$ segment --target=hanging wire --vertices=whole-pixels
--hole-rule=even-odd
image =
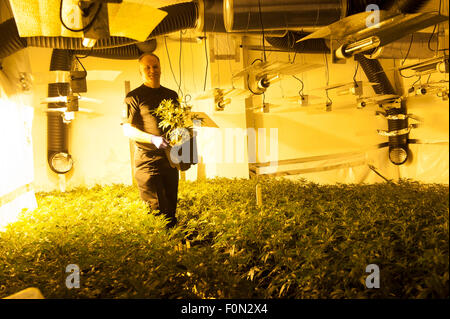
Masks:
[[[406,76],[402,74],[402,71],[404,70],[400,70],[399,73],[403,78],[411,78],[416,76],[418,76],[414,74],[410,76]]]
[[[231,82],[233,89],[235,86],[234,87],[233,75],[232,68],[231,64],[231,60],[229,59],[228,59],[228,63],[231,76]],[[226,39],[228,48],[228,54],[230,54],[230,49],[229,38],[229,34],[227,31],[226,35]]]
[[[168,59],[170,69],[174,80],[179,89],[180,89],[180,84],[178,84],[178,82],[174,73],[171,62],[170,56],[167,45],[166,38],[165,36],[164,39],[165,47]]]
[[[181,90],[182,78],[182,68],[181,64],[182,58],[182,36],[183,34],[181,30],[180,33],[180,39],[179,43],[180,47],[179,56],[179,82],[178,91],[181,92],[182,97],[183,95],[183,91]]]
[[[193,44],[191,41],[189,45],[191,54],[191,60],[192,70],[196,69],[195,68],[194,65],[195,65],[194,61]],[[192,76],[192,81],[194,88],[194,92],[198,91],[197,90],[197,87],[195,79],[196,77],[194,72],[191,72]],[[191,38],[192,40],[192,37]]]
[[[82,32],[87,30],[91,27],[93,23],[96,19],[102,7],[102,3],[99,2],[98,5],[97,9],[93,17],[89,22],[87,25],[80,29],[73,29],[69,27],[64,23],[62,13],[63,0],[60,0],[60,5],[59,16],[61,24],[68,30],[74,32]],[[96,4],[91,4],[91,6],[95,5]]]
[[[182,103],[184,103],[185,106],[188,106],[188,103],[192,100],[192,96],[191,95],[187,93],[187,94],[183,96]]]
[[[303,93],[304,87],[304,83],[301,79],[294,75],[292,77],[299,81],[301,85],[301,87],[299,91],[298,92],[299,96],[302,98],[304,97]]]
[[[428,40],[428,44],[427,45],[429,50],[433,52],[436,52],[438,50],[439,44],[440,43],[437,43],[436,50],[433,50],[431,47],[431,41],[433,37],[435,32],[438,25],[436,24],[435,24],[431,35],[430,36]],[[441,8],[442,0],[439,0],[439,7],[438,14],[441,14]]]
[[[414,32],[413,34],[412,32],[411,37],[408,49],[406,55],[401,64],[403,66],[408,57],[408,56],[410,52],[411,47],[413,42]]]
[[[207,78],[207,74],[209,63],[208,58],[207,45],[206,41],[207,41],[206,33],[206,29],[205,28],[204,35],[204,46],[205,50],[206,66],[205,71],[204,86],[203,91],[207,90],[206,89]]]
[[[81,62],[79,57],[75,56],[75,58],[81,66],[86,73],[87,73],[87,71],[84,66]]]
[[[77,58],[82,59],[89,57],[92,53],[94,49],[92,46],[88,51],[88,53],[86,55],[82,56],[76,56]]]
[[[414,88],[414,85],[421,80],[421,75],[419,75],[417,80],[410,86],[413,88]]]
[[[262,37],[263,52],[264,62],[266,62],[267,61],[265,45],[265,35],[263,23],[262,17],[261,4],[260,0],[258,0],[258,6],[260,22],[261,25]]]
[[[329,70],[327,57],[325,52],[324,54],[326,69],[326,78],[327,76],[326,86],[330,85],[329,84]],[[326,92],[327,102],[329,102],[331,105],[332,103],[333,102],[329,96],[328,91],[328,89],[326,89]]]
[[[355,71],[353,77],[353,81],[355,84],[356,85],[357,83],[356,78],[359,66],[359,61],[356,61],[357,64],[356,65]]]

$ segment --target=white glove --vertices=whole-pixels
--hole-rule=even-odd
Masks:
[[[151,138],[152,143],[159,149],[164,149],[168,147],[169,145],[168,141],[161,136],[159,136],[153,135]]]

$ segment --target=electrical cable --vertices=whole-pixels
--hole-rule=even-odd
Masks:
[[[298,52],[293,51],[293,49],[295,45],[295,37],[291,32],[287,31],[287,39],[288,55],[288,59],[289,63],[293,64],[295,61],[296,53]],[[294,57],[292,62],[291,63],[290,57],[290,53],[293,52],[294,52]],[[286,30],[288,30],[288,26],[286,26]],[[292,38],[292,45],[291,42],[291,36]]]
[[[230,52],[229,35],[227,32],[226,34],[226,38],[228,49],[228,55]],[[231,64],[231,60],[227,58],[228,62],[230,73],[231,74],[233,75],[232,68]],[[233,88],[235,88],[233,78],[233,76],[231,78],[231,83]]]
[[[59,16],[61,24],[68,30],[74,32],[83,32],[89,29],[90,28],[97,17],[102,7],[102,3],[100,2],[98,3],[98,7],[93,17],[89,22],[87,25],[80,29],[73,29],[69,27],[65,24],[63,20],[62,13],[63,0],[60,0],[60,5]]]
[[[329,75],[328,62],[327,57],[325,52],[324,54],[326,69],[326,78],[327,76],[326,86],[330,85],[329,84]],[[329,101],[330,105],[331,105],[333,101],[332,100],[329,96],[328,91],[328,89],[326,89],[327,104]]]
[[[414,33],[412,33],[411,36],[410,42],[406,55],[401,64],[403,66],[410,52],[411,47],[413,42]]]
[[[205,58],[206,62],[205,71],[204,85],[203,90],[204,92],[206,90],[207,78],[207,77],[209,62],[207,48],[207,42],[206,44],[207,39],[206,34],[206,27],[203,28],[204,36],[204,40]],[[203,10],[203,21],[205,21],[206,15],[205,10]],[[214,19],[214,28],[215,26],[215,17]]]
[[[182,69],[181,65],[182,55],[182,29],[180,32],[180,41],[179,46],[180,44],[179,61],[179,81],[178,92],[181,92],[181,96],[183,96],[184,95],[182,89],[181,91],[182,77]]]
[[[206,34],[206,29],[204,32],[204,44],[205,52],[206,64],[205,73],[204,86],[203,91],[205,91],[206,90],[207,74],[209,63],[208,59],[207,46],[206,39],[207,41]]]
[[[404,70],[399,70],[400,77],[401,76],[404,78],[411,78],[415,76],[418,76],[416,75],[406,76],[402,74],[402,71]]]
[[[179,85],[173,70],[170,57],[167,45],[166,38],[165,36],[164,39],[165,47],[168,59],[169,65],[173,78],[175,82],[179,89],[180,85]]]
[[[76,55],[74,56],[80,59],[82,59],[86,58],[90,56],[94,50],[93,47],[91,47],[87,54],[83,56],[79,57],[81,56],[76,56]]]
[[[258,0],[258,4],[259,14],[260,21],[262,34],[262,38],[263,52],[264,62],[268,61],[267,60],[266,56],[265,41],[265,35],[263,23],[262,18],[261,5],[260,0]]]
[[[427,45],[428,49],[432,52],[434,52],[436,51],[432,49],[431,46],[431,41],[434,35],[437,25],[434,25],[433,31],[432,32],[428,40],[428,44]]]
[[[301,87],[299,91],[298,92],[299,95],[302,99],[303,97],[304,83],[301,79],[294,75],[292,75],[292,77],[299,81],[301,83]]]
[[[429,39],[428,38],[428,43],[427,45],[429,50],[433,52],[437,52],[436,51],[439,47],[439,43],[437,43],[437,45],[436,50],[431,49],[431,41],[433,37],[437,27],[437,24],[435,24],[432,32]],[[439,0],[439,6],[438,13],[440,16],[441,12],[441,6],[442,0]]]
[[[414,86],[417,82],[421,80],[421,75],[420,74],[418,78],[411,86],[413,89],[414,87]]]
[[[80,60],[76,55],[75,58],[81,66],[86,73],[87,73],[87,71],[83,64],[82,64]]]
[[[355,85],[356,87],[357,85],[356,76],[358,71],[359,65],[359,61],[356,61],[357,63],[354,75],[353,76],[353,81]]]

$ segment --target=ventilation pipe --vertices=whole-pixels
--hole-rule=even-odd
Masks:
[[[166,16],[150,34],[148,39],[158,36],[170,33],[181,30],[195,28],[198,24],[198,18],[199,14],[198,7],[197,3],[193,2],[186,3],[181,3],[160,8],[162,10],[168,13]]]
[[[409,50],[409,58],[428,58],[433,56],[433,53],[425,47],[430,38],[430,34],[420,33],[415,33],[411,43],[411,36],[408,36],[377,49],[370,55],[366,55],[367,58],[373,59],[377,58],[402,59],[405,52]],[[265,38],[269,44],[276,48],[289,52],[289,51],[302,53],[323,53],[330,52],[329,48],[329,40],[321,39],[314,39],[308,40],[298,43],[295,42],[309,34],[302,32],[298,32],[290,30],[285,33],[282,37],[274,36],[266,36]],[[405,0],[401,1],[387,0],[349,0],[340,7],[346,16],[366,11],[367,5],[377,5],[382,10],[387,10],[396,11],[404,13],[415,13],[428,1],[422,0]],[[270,25],[264,19],[251,21],[251,18],[255,18],[250,11],[240,13],[241,15],[245,13],[247,18],[248,27],[253,26],[260,30],[262,20],[265,31]],[[317,25],[324,24],[320,17],[329,16],[330,8],[324,10],[319,8],[328,2],[319,2],[316,15],[318,21]],[[245,1],[239,0],[228,0],[228,4],[240,3],[239,7],[243,8],[243,3],[250,3],[250,0]],[[283,27],[284,16],[277,17],[278,23],[278,27]],[[303,27],[307,25],[303,20],[299,25]],[[432,41],[437,43],[437,37],[433,37]],[[339,7],[336,2],[332,2],[335,7]],[[290,2],[300,3],[303,1],[287,1]],[[227,14],[231,17],[231,8]],[[264,6],[263,0],[259,0],[262,5]],[[253,0],[257,6],[258,0]],[[259,9],[256,17],[259,18]],[[236,12],[234,16],[240,16]],[[335,16],[337,22],[339,17]],[[227,5],[224,1],[224,7]],[[328,11],[328,15],[324,14]]]
[[[383,10],[395,10],[405,13],[415,13],[428,1],[424,0],[402,0],[398,1],[390,0],[386,1],[380,0],[321,0],[312,4],[310,0],[222,0],[198,0],[185,3],[180,3],[160,8],[168,13],[161,23],[151,32],[147,39],[181,30],[192,29],[203,32],[232,32],[245,33],[260,32],[263,26],[267,34],[286,36],[285,32],[303,28],[325,26],[351,14],[365,11],[368,4],[376,4]],[[18,33],[14,18],[0,24],[0,59],[10,55],[28,46],[32,46],[81,51],[90,50],[82,46],[82,38],[50,37],[20,37]],[[94,56],[118,59],[133,59],[142,53],[137,41],[129,38],[112,36],[107,38],[98,40],[90,54]],[[307,44],[308,50],[310,45],[314,47],[320,43]],[[119,47],[127,47],[127,49],[112,50]]]
[[[409,48],[408,58],[413,59],[421,59],[432,58],[435,54],[427,48],[428,41],[431,37],[431,33],[423,33],[419,32],[412,35],[409,35],[376,50],[375,54],[364,54],[365,57],[369,59],[403,59]],[[329,41],[322,39],[311,39],[296,43],[297,40],[302,38],[309,33],[289,31],[282,37],[265,37],[266,40],[272,47],[280,49],[286,52],[309,53],[330,53]],[[429,43],[434,47],[437,46],[438,38],[434,36]]]
[[[199,5],[193,1],[189,3],[181,3],[160,8],[168,13],[161,23],[152,31],[145,42],[139,42],[133,39],[113,36],[98,40],[92,49],[84,47],[81,38],[53,37],[46,37],[42,36],[32,37],[21,37],[20,38],[14,18],[0,24],[0,59],[8,56],[20,50],[29,46],[51,48],[58,49],[73,50],[78,54],[88,54],[92,56],[117,59],[134,59],[144,52],[150,52],[156,48],[156,43],[153,37],[185,29],[198,28],[203,22],[205,17],[199,18]],[[207,31],[211,31],[221,23],[217,23],[216,26],[207,24],[205,26],[212,29]],[[205,14],[210,14],[209,5]],[[217,5],[211,7],[216,9]]]
[[[4,58],[22,49],[27,47],[27,41],[19,36],[16,24],[14,19],[10,19],[0,24],[0,59]]]
[[[419,12],[429,0],[397,0],[393,1],[392,0],[388,1],[388,5],[389,4],[386,9],[399,12],[406,14],[410,14]]]
[[[343,0],[325,0],[317,1],[313,3],[309,0],[282,0],[276,1],[250,0],[223,0],[225,29],[229,32],[259,31],[263,28],[266,30],[282,30],[297,29],[300,27],[315,27],[328,25],[344,17],[347,12],[347,1]]]
[[[430,0],[348,0],[348,8],[347,15],[350,15],[365,11],[368,5],[376,5],[382,10],[396,11],[402,13],[416,13]]]
[[[152,39],[145,42],[128,45],[120,47],[91,50],[73,50],[72,53],[78,55],[85,55],[95,57],[105,58],[109,59],[128,60],[137,59],[144,52],[152,52],[156,49],[157,43],[155,39]]]
[[[72,159],[68,152],[68,129],[67,124],[65,124],[62,117],[62,113],[58,112],[47,112],[47,134],[48,162],[50,167],[55,173],[62,174],[66,173],[72,169]],[[53,49],[50,65],[50,71],[61,72],[69,72],[71,68],[72,56],[69,50]],[[62,79],[48,84],[48,97],[67,96],[70,89],[70,83],[63,77]],[[48,109],[66,107],[66,103],[48,103]]]
[[[8,56],[20,50],[29,46],[70,50],[78,50],[86,52],[107,49],[111,49],[107,51],[110,55],[112,51],[119,56],[124,54],[118,52],[112,49],[121,47],[127,47],[131,46],[129,52],[134,54],[139,49],[137,40],[121,37],[111,37],[98,40],[96,44],[91,50],[83,46],[81,38],[53,37],[45,37],[41,36],[35,37],[20,37],[18,31],[16,24],[14,19],[10,19],[0,24],[0,59]],[[153,40],[146,42],[155,42]]]
[[[408,120],[405,100],[395,101],[386,109],[386,117],[388,121],[388,132],[385,133],[389,138],[389,158],[393,164],[398,165],[405,163],[408,158],[409,153],[408,144],[408,135],[409,131],[408,126]],[[385,95],[395,95],[396,93],[378,60],[368,59],[362,54],[355,55],[355,60],[359,62],[369,81],[379,83],[378,85],[374,85],[373,88],[376,94]]]
[[[322,53],[329,52],[330,50],[326,43],[325,39],[312,39],[303,41],[297,43],[298,40],[308,35],[310,33],[301,32],[289,31],[282,37],[265,37],[268,43],[274,47],[284,50],[288,52],[309,53]]]

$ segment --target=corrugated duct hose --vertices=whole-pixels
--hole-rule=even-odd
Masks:
[[[166,17],[161,22],[151,33],[147,39],[150,39],[160,35],[168,34],[177,31],[186,29],[190,29],[196,27],[196,25],[199,13],[197,4],[194,2],[188,2],[186,3],[181,3],[173,5],[160,8],[162,10],[168,13]]]
[[[198,17],[198,5],[194,2],[189,2],[163,7],[161,9],[169,13],[163,20],[150,34],[145,42],[139,42],[133,39],[122,37],[112,36],[108,38],[98,40],[94,47],[91,49],[83,47],[81,38],[53,37],[46,37],[42,36],[32,37],[20,37],[14,19],[10,19],[0,24],[0,59],[8,56],[20,50],[29,46],[51,48],[58,49],[73,50],[75,54],[88,54],[91,56],[114,59],[136,59],[145,51],[153,51],[156,47],[156,42],[154,37],[180,30],[195,28]]]
[[[198,17],[198,11],[197,4],[193,2],[188,3],[182,3],[160,8],[160,9],[169,13],[161,22],[150,34],[145,42],[113,48],[108,48],[96,49],[96,47],[92,50],[80,49],[72,51],[75,54],[88,54],[91,56],[114,59],[136,59],[144,52],[153,52],[156,48],[156,42],[155,37],[177,31],[187,29],[194,28],[196,25]]]
[[[125,57],[126,53],[130,59],[137,58],[142,52],[140,51],[136,40],[123,37],[111,37],[98,40],[92,50],[85,48],[82,44],[82,38],[52,37],[46,37],[42,36],[32,37],[20,37],[17,28],[16,24],[14,19],[10,19],[0,24],[0,59],[8,56],[20,50],[29,46],[71,50],[79,50],[85,53],[92,51],[92,55],[99,56],[95,51],[109,49],[106,51],[99,51],[106,56],[101,56],[107,58],[117,56]]]
[[[51,163],[57,153],[61,157],[71,157],[68,153],[68,143],[67,138],[68,129],[67,125],[63,122],[62,113],[58,112],[47,112],[47,137],[48,159],[50,168],[57,173],[61,173],[61,171],[56,171],[53,164]],[[72,59],[72,55],[69,50],[58,49],[54,49],[52,53],[50,65],[50,71],[70,71]],[[69,82],[61,82],[57,83],[48,83],[48,97],[67,96],[69,92]],[[67,107],[66,103],[48,103],[48,109],[56,108]]]
[[[366,7],[369,5],[377,5],[381,10],[385,10],[398,11],[402,13],[416,13],[430,0],[349,0],[348,3],[348,15],[350,15],[361,12],[366,11]]]
[[[386,116],[397,117],[394,119],[388,119],[388,132],[398,132],[399,135],[389,136],[389,158],[393,164],[400,165],[406,162],[410,154],[408,147],[408,140],[409,136],[408,129],[408,120],[406,103],[402,98],[400,108],[391,108],[386,111]],[[377,60],[367,59],[363,54],[357,54],[354,59],[359,62],[365,73],[369,81],[380,83],[379,85],[373,86],[374,90],[377,94],[397,94],[388,79],[379,61]],[[376,1],[380,8],[386,10],[394,11],[406,14],[410,14],[417,13],[429,0],[389,0],[387,1]],[[357,0],[350,2],[354,4],[366,2],[361,0]],[[358,11],[362,6],[360,5]],[[405,134],[400,133],[405,132]]]
[[[396,93],[385,73],[379,61],[374,59],[368,59],[362,54],[355,55],[355,60],[359,62],[369,81],[379,83],[378,85],[374,85],[373,88],[376,94],[385,95],[383,94],[395,95]],[[403,164],[406,160],[406,157],[409,152],[408,147],[408,134],[400,134],[393,136],[389,136],[389,157],[394,164],[399,165]],[[408,120],[406,116],[404,118],[396,119],[388,119],[388,132],[399,131],[404,130],[408,128]],[[401,108],[390,108],[386,110],[386,115],[389,116],[406,115],[406,105],[404,100],[401,100]]]
[[[300,32],[288,31],[285,36],[281,37],[265,37],[266,41],[274,47],[289,51],[301,53],[322,53],[330,51],[324,39],[314,39],[306,40],[302,42],[296,43],[296,41],[308,35],[309,33]]]

